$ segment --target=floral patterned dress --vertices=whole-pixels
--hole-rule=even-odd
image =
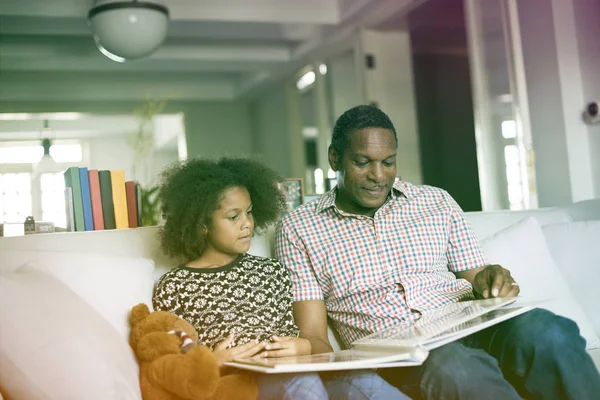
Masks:
[[[154,309],[170,312],[187,321],[195,327],[199,335],[198,343],[212,348],[231,334],[235,335],[233,346],[241,345],[251,340],[270,341],[271,336],[298,336],[299,330],[293,320],[292,311],[292,288],[288,270],[277,260],[242,254],[230,264],[217,268],[192,268],[185,266],[180,266],[164,274],[157,283],[153,298]]]

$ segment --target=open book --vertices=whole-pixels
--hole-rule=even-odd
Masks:
[[[294,357],[258,359],[241,359],[226,363],[228,366],[265,373],[280,373],[396,367],[420,365],[427,359],[428,351],[524,313],[532,309],[534,305],[515,305],[516,298],[493,298],[452,303],[424,313],[419,319],[401,324],[367,336],[352,343],[352,348],[336,352]]]

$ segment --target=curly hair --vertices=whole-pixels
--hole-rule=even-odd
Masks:
[[[200,159],[198,158],[176,163],[161,172],[161,182],[158,193],[158,199],[165,224],[159,229],[159,237],[162,249],[167,255],[185,262],[196,259],[202,254],[206,246],[206,233],[211,225],[213,212],[218,209],[225,190],[234,187],[243,187],[248,190],[253,206],[254,221],[256,230],[261,230],[278,220],[286,209],[286,201],[278,186],[281,179],[278,174],[259,161],[239,158],[222,158],[218,160]]]
[[[332,137],[331,146],[336,152],[340,160],[344,151],[349,147],[351,134],[356,131],[368,128],[382,128],[391,130],[397,142],[397,137],[395,128],[389,117],[382,111],[375,107],[367,105],[359,105],[344,112],[337,120],[334,126]]]

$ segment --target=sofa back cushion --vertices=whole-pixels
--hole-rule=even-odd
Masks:
[[[110,399],[141,400],[138,376],[138,368],[133,353],[127,343],[109,323],[75,293],[48,271],[33,264],[28,264],[23,267],[0,273],[0,325],[2,333],[0,343],[0,364],[2,368],[0,375],[0,389],[9,399],[28,400],[49,400],[53,399],[72,400],[103,400]]]
[[[543,209],[520,211],[511,211],[469,212],[465,214],[470,223],[475,234],[480,240],[488,237],[512,225],[529,217],[534,217],[538,222],[540,226],[555,223],[567,222],[571,221],[569,214],[562,209],[558,208]]]
[[[6,272],[16,269],[27,262],[34,262],[52,274],[76,293],[112,325],[124,339],[128,339],[130,329],[129,318],[129,310],[135,305],[142,302],[151,305],[153,286],[154,265],[152,260],[139,257],[117,257],[102,254],[39,250],[35,251],[13,250],[5,250],[2,255],[2,271]]]
[[[578,325],[582,335],[586,340],[588,350],[600,346],[600,341],[584,312],[573,296],[568,284],[554,261],[546,243],[544,235],[536,219],[530,217],[515,224],[482,241],[482,247],[491,263],[499,264],[508,269],[515,280],[520,286],[521,291],[520,296],[526,301],[541,302],[539,306],[555,313],[574,320]]]
[[[39,251],[69,252],[103,254],[107,254],[111,256],[132,257],[139,257],[153,260],[156,268],[154,277],[155,281],[166,272],[175,266],[177,262],[164,255],[157,236],[159,227],[144,227],[131,229],[58,233],[8,237],[0,238],[0,271],[3,267],[5,252],[11,250],[20,250],[33,253]],[[249,253],[257,256],[270,257],[272,253],[272,240],[273,232],[270,230],[264,234],[253,237]]]
[[[591,221],[581,221],[547,225],[542,228],[550,251],[565,280],[568,284],[575,298],[590,321],[596,333],[600,336],[600,312],[598,308],[600,304],[600,219]]]

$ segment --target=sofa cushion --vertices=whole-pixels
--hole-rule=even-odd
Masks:
[[[570,288],[576,301],[580,304],[587,317],[591,322],[596,334],[600,335],[600,313],[598,309],[600,302],[600,293],[598,289],[600,282],[600,220],[580,221],[569,223],[553,224],[542,227],[550,251]]]
[[[0,376],[0,389],[9,399],[30,400],[48,400],[52,399],[71,400],[141,399],[135,358],[126,341],[111,327],[109,323],[75,293],[48,271],[33,264],[27,264],[21,268],[8,272],[0,272],[0,362],[2,369]]]
[[[114,257],[100,254],[53,251],[39,251],[5,250],[2,255],[2,271],[14,269],[27,262],[35,262],[39,265],[44,267],[70,288],[105,318],[120,333],[123,338],[128,339],[130,329],[128,317],[129,310],[136,304],[143,302],[151,306],[152,302],[153,280],[154,265],[152,260],[139,257]]]
[[[576,202],[569,205],[564,208],[565,210],[573,221],[600,220],[600,198],[595,198],[597,199],[592,199]]]
[[[489,237],[507,227],[529,217],[534,217],[541,226],[554,223],[568,222],[572,219],[565,210],[558,208],[550,208],[546,209],[541,209],[517,211],[508,211],[474,212],[467,212],[466,216],[475,234],[479,239],[483,239]]]
[[[595,348],[600,345],[600,340],[595,333],[590,322],[587,318],[579,304],[575,301],[565,279],[556,265],[546,244],[544,234],[536,219],[529,217],[501,231],[482,242],[483,249],[491,262],[502,265],[510,271],[515,280],[520,285],[521,295],[525,301],[541,301],[540,308],[544,308],[575,321],[578,325],[582,335],[586,340],[588,349]]]

